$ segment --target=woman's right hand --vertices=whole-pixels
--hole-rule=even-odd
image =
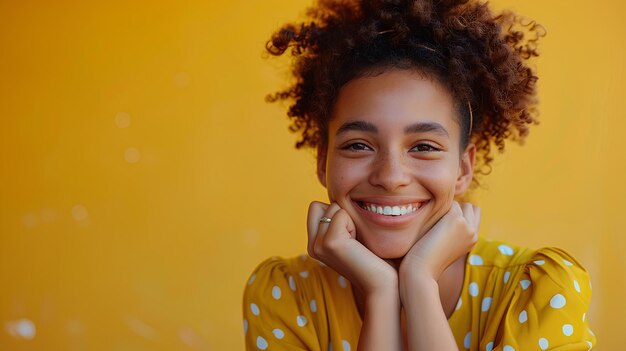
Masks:
[[[355,225],[347,212],[334,202],[329,205],[321,202],[313,201],[309,206],[307,222],[308,236],[308,252],[311,257],[326,264],[345,277],[362,292],[367,295],[398,290],[398,275],[396,269],[384,260],[378,257],[357,240]],[[331,218],[331,223],[319,222],[322,217]]]

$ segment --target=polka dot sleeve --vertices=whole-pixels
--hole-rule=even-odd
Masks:
[[[564,251],[554,248],[546,248],[537,251],[530,261],[520,269],[508,293],[511,297],[510,304],[499,327],[498,333],[502,338],[490,349],[507,351],[522,350],[590,350],[597,340],[589,327],[586,315],[591,297],[591,285],[587,272],[574,258]]]
[[[291,272],[283,259],[271,258],[261,263],[250,277],[245,288],[243,300],[244,333],[247,350],[318,350],[319,346],[311,318],[310,307],[300,295],[298,289],[298,275]]]

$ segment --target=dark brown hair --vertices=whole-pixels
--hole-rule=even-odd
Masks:
[[[492,143],[502,153],[507,138],[522,144],[529,131],[529,124],[537,124],[536,73],[529,65],[528,60],[537,56],[536,43],[546,32],[534,21],[526,21],[509,11],[494,16],[486,3],[464,0],[318,0],[315,6],[308,9],[306,22],[285,25],[274,33],[266,45],[267,52],[278,57],[288,51],[293,58],[292,71],[295,81],[290,87],[267,97],[270,102],[284,100],[292,102],[287,113],[292,122],[289,130],[300,134],[296,148],[309,147],[323,151],[327,146],[327,127],[338,92],[345,83],[357,77],[383,71],[388,68],[416,69],[437,80],[447,88],[455,98],[461,127],[461,151],[468,143],[470,113],[467,102],[472,108],[473,123],[470,137],[477,147],[477,173],[488,174],[492,160]]]

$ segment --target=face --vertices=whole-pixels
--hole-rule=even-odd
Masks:
[[[390,69],[379,75],[356,78],[342,87],[338,96],[328,128],[328,147],[318,155],[318,175],[322,184],[327,188],[329,199],[348,212],[357,229],[357,239],[380,258],[401,258],[450,208],[455,196],[463,193],[471,183],[476,148],[472,144],[460,151],[460,128],[453,98],[442,85],[418,72],[410,70]]]

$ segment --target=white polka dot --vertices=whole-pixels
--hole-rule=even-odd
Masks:
[[[535,260],[534,262],[535,264],[540,266],[541,265],[545,264],[545,261],[543,260]]]
[[[506,272],[505,273],[503,279],[505,285],[508,281],[510,276],[510,272],[508,271]]]
[[[522,285],[523,290],[525,290],[531,285],[531,281],[529,280],[522,280],[521,282],[520,280],[521,287]]]
[[[341,287],[342,288],[346,288],[347,286],[347,282],[346,278],[340,275],[338,278],[338,282]]]
[[[579,284],[576,280],[573,281],[575,289],[575,290],[580,293],[581,291]]]
[[[251,285],[254,281],[256,277],[256,274],[251,274],[253,275],[249,278],[248,285]]]
[[[274,336],[278,339],[283,339],[284,335],[284,333],[281,329],[277,328],[272,331],[272,332]]]
[[[344,351],[350,351],[351,349],[349,342],[346,340],[342,340],[342,346]]]
[[[267,349],[268,345],[267,341],[262,337],[260,336],[258,336],[256,341],[256,345],[258,349],[263,350]]]
[[[490,297],[484,297],[482,301],[481,311],[484,312],[488,311],[490,307],[492,300],[492,298]]]
[[[464,339],[464,347],[467,349],[469,349],[471,345],[471,331],[467,333]]]
[[[469,294],[474,297],[476,297],[477,296],[479,292],[479,288],[477,283],[473,282],[469,284]]]
[[[310,308],[313,313],[317,312],[317,308],[316,301],[317,300],[313,299],[310,302]]]
[[[492,341],[488,343],[485,348],[485,351],[492,351],[493,347],[493,343],[494,345],[493,341]]]
[[[567,336],[571,336],[573,333],[573,326],[570,324],[564,324],[562,328],[563,334]]]
[[[499,251],[504,255],[510,256],[513,255],[514,251],[512,248],[507,245],[502,244],[498,246]]]
[[[247,319],[245,319],[243,320],[244,336],[247,332],[248,328],[248,323]]]
[[[299,272],[299,275],[303,278],[307,278],[309,276],[309,272],[307,271],[301,271],[303,272]]]
[[[573,263],[565,259],[563,259],[564,264],[567,266],[573,266]]]
[[[254,303],[251,303],[250,306],[250,308],[252,312],[255,316],[258,316],[260,313],[259,307]]]
[[[503,351],[515,351],[515,350],[512,346],[508,345],[505,345],[503,349]]]
[[[564,307],[566,304],[566,300],[564,296],[560,294],[557,294],[553,296],[550,301],[550,306],[553,308],[558,309]]]
[[[541,350],[545,350],[549,347],[549,343],[547,339],[543,338],[540,338],[538,342]]]
[[[294,278],[291,276],[288,277],[288,282],[289,286],[292,291],[296,291],[296,284]]]
[[[297,325],[300,327],[304,327],[307,323],[308,322],[306,317],[302,315],[298,315],[296,319]]]
[[[527,314],[526,310],[523,310],[519,315],[518,319],[520,323],[525,323],[527,320]]]
[[[272,289],[272,296],[275,300],[279,300],[281,297],[282,293],[280,287],[276,286],[275,285]]]
[[[469,260],[470,265],[483,265],[483,260],[481,256],[477,255],[470,255]]]
[[[455,310],[458,310],[462,305],[462,298],[459,298],[459,299],[455,308]]]

